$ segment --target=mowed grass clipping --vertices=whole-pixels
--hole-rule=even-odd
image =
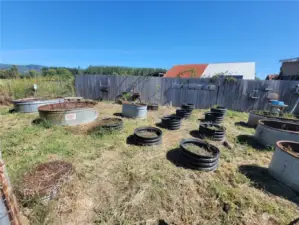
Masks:
[[[136,120],[123,118],[124,126],[123,131],[111,132],[105,135],[87,135],[83,127],[70,128],[40,124],[32,124],[33,120],[37,118],[39,114],[12,114],[6,113],[7,108],[1,108],[0,121],[0,134],[2,154],[8,168],[11,181],[16,190],[24,174],[37,164],[54,160],[64,160],[73,164],[75,171],[75,177],[61,189],[57,197],[46,205],[36,199],[29,202],[24,202],[19,198],[24,224],[156,224],[164,222],[170,224],[287,224],[298,217],[299,211],[296,204],[298,197],[289,189],[280,185],[266,174],[273,152],[266,149],[256,149],[246,140],[239,137],[249,137],[254,134],[254,129],[234,125],[236,122],[247,121],[248,114],[228,111],[224,124],[227,129],[227,140],[232,145],[232,149],[227,149],[220,143],[206,140],[221,150],[220,167],[214,172],[206,173],[178,167],[171,162],[171,154],[177,151],[181,138],[191,138],[192,130],[198,130],[199,124],[198,119],[203,118],[205,110],[194,110],[193,114],[190,119],[182,121],[182,126],[180,130],[170,131],[163,129],[163,143],[159,146],[143,147],[127,144],[127,138],[133,134],[135,128],[142,126],[153,126],[160,121],[160,117],[175,113],[175,108],[160,107],[159,111],[149,111],[147,120]],[[110,117],[115,113],[121,113],[121,106],[110,103],[101,102],[96,107],[100,115],[99,119]]]

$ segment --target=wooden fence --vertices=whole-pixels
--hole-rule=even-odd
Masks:
[[[283,101],[288,105],[293,106],[299,95],[296,91],[297,84],[299,86],[299,81],[273,81],[265,80],[261,81],[249,80],[243,80],[217,79],[205,78],[201,79],[195,78],[165,78],[155,77],[133,76],[85,75],[78,75],[75,81],[76,92],[78,96],[91,99],[102,99],[112,101],[123,92],[127,92],[133,90],[141,93],[141,98],[144,102],[151,103],[156,103],[162,105],[168,104],[174,106],[180,106],[184,103],[194,103],[197,108],[209,108],[215,105],[220,105],[236,111],[249,111],[253,109],[266,109],[268,106],[269,97],[276,93],[279,95],[279,100]],[[297,107],[296,112],[299,113],[299,107]]]

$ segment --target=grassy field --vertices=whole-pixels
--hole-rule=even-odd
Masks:
[[[175,131],[163,130],[163,144],[155,147],[138,147],[127,144],[127,137],[132,134],[135,128],[144,125],[154,125],[159,122],[161,117],[175,112],[175,108],[162,107],[156,112],[149,112],[147,120],[124,119],[124,129],[118,133],[97,137],[87,135],[78,128],[72,129],[56,126],[48,128],[38,125],[32,125],[32,120],[36,119],[38,114],[8,114],[6,108],[0,108],[0,134],[3,156],[9,171],[12,182],[17,189],[24,173],[38,163],[58,159],[66,160],[74,165],[76,172],[74,178],[62,188],[57,198],[53,200],[46,206],[39,201],[21,202],[24,224],[67,224],[71,225],[80,224],[228,224],[259,224],[287,224],[298,217],[299,211],[297,205],[299,199],[292,191],[273,180],[266,171],[272,156],[272,149],[261,149],[250,139],[250,135],[254,134],[254,129],[235,125],[236,122],[247,121],[248,114],[229,111],[224,123],[227,129],[227,140],[232,145],[232,149],[227,149],[219,143],[208,141],[219,147],[221,152],[220,167],[214,172],[206,173],[178,167],[171,162],[171,157],[176,151],[182,138],[190,138],[193,130],[198,130],[198,119],[203,117],[204,110],[195,110],[191,118],[182,122],[182,129]],[[116,113],[121,112],[121,106],[109,103],[100,102],[96,107],[101,118],[109,117]]]
[[[64,80],[56,78],[42,77],[38,77],[36,78],[12,79],[0,79],[0,105],[5,103],[2,98],[6,95],[10,96],[13,99],[18,99],[22,98],[33,97],[34,93],[37,98],[51,98],[59,96],[73,96],[75,91],[74,90],[74,80]],[[37,84],[37,89],[36,93],[33,92],[33,84]]]

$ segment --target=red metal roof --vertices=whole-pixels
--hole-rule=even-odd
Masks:
[[[169,70],[166,73],[164,77],[179,77],[183,78],[196,77],[200,77],[203,73],[208,65],[209,64],[186,64],[184,65],[178,65],[174,66]]]

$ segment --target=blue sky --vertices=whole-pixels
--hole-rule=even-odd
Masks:
[[[299,57],[298,27],[299,21],[299,2],[249,2],[223,1],[217,2],[189,1],[154,1],[63,1],[2,1],[0,2],[1,16],[1,26],[0,39],[1,49],[0,62],[15,64],[38,64],[50,66],[57,66],[86,67],[90,65],[112,65],[146,67],[158,67],[169,68],[175,64],[250,61],[256,62],[256,71],[258,76],[263,78],[270,73],[278,73],[280,65],[279,60],[284,58]]]

